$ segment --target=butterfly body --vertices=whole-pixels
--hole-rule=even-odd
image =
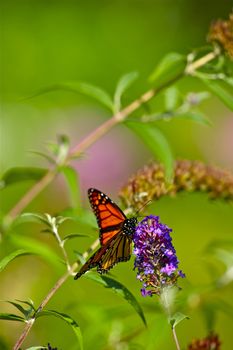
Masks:
[[[137,221],[135,217],[131,218],[127,218],[120,208],[106,195],[98,190],[92,188],[88,190],[88,195],[91,206],[95,214],[99,228],[100,247],[89,259],[82,267],[75,277],[75,279],[79,278],[82,274],[97,266],[97,270],[100,274],[106,272],[113,267],[116,263],[129,260],[130,256],[131,244]]]

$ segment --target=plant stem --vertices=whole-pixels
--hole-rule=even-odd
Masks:
[[[27,336],[29,332],[35,321],[35,318],[33,318],[29,320],[26,325],[23,332],[16,343],[15,344],[13,348],[13,350],[18,350],[21,345]]]
[[[209,52],[209,53],[197,60],[188,64],[186,68],[185,73],[188,75],[193,75],[194,72],[199,68],[203,66],[207,63],[216,58],[220,53],[220,49],[216,46],[214,50],[214,51]]]
[[[152,89],[143,94],[139,98],[117,113],[91,133],[87,137],[71,150],[66,160],[66,164],[73,158],[80,156],[84,151],[108,132],[117,124],[123,121],[131,114],[141,106],[145,103],[152,99],[155,95],[181,78],[186,74],[193,74],[194,71],[209,62],[215,58],[219,55],[219,50],[216,49],[215,51],[209,53],[196,61],[192,62],[188,64],[184,73],[179,74],[174,78],[163,84],[156,89]],[[55,169],[56,170],[49,170],[45,176],[29,190],[9,212],[7,216],[14,219],[17,215],[21,213],[28,204],[55,178],[59,170]]]
[[[60,287],[61,287],[68,278],[69,277],[73,275],[78,266],[78,262],[75,262],[65,274],[59,278],[59,279],[51,289],[40,304],[37,310],[34,315],[27,323],[23,331],[13,348],[13,350],[18,350],[23,343],[31,329],[35,321],[36,313],[42,311],[49,301]],[[83,258],[87,258],[88,255],[94,250],[95,250],[99,243],[99,242],[98,238],[86,252],[82,254]]]
[[[69,261],[67,253],[64,247],[64,243],[61,239],[57,229],[56,224],[52,226],[53,232],[56,239],[61,249],[67,268],[68,273],[69,272],[71,271],[71,267]]]
[[[7,215],[9,218],[14,219],[18,214],[22,212],[25,207],[52,181],[56,176],[57,175],[57,171],[53,169],[54,170],[48,170],[44,177],[39,180],[18,202],[9,212]]]
[[[68,160],[79,156],[89,147],[102,136],[112,129],[112,127],[121,122],[122,122],[130,115],[142,105],[147,102],[151,99],[157,94],[171,84],[180,79],[183,75],[183,73],[178,75],[174,78],[163,84],[156,89],[152,89],[148,91],[142,95],[136,100],[122,110],[116,114],[110,119],[108,120],[98,128],[95,130],[80,143],[71,150],[69,155]]]
[[[176,333],[175,327],[172,327],[172,331],[174,340],[176,345],[177,350],[180,350],[180,347]]]
[[[160,301],[168,318],[169,323],[170,325],[170,322],[172,311],[171,311],[173,303],[174,303],[174,299],[176,291],[175,291],[174,287],[164,287],[161,292],[160,299]],[[174,340],[176,345],[176,349],[179,350],[180,350],[180,347],[179,342],[177,337],[176,332],[174,325],[172,325],[172,332]]]
[[[109,131],[116,125],[124,120],[142,105],[150,100],[158,93],[175,82],[183,77],[185,73],[182,73],[165,83],[156,89],[152,89],[143,94],[142,96],[130,104],[121,111],[117,113],[90,134],[87,137],[71,150],[66,160],[67,164],[71,159],[79,156],[89,147]],[[17,215],[21,213],[24,209],[58,174],[58,169],[48,170],[48,171],[44,177],[29,190],[9,212],[7,216],[14,219]],[[37,311],[40,312],[47,304],[56,292],[70,276],[74,274],[74,272],[79,265],[75,262],[68,270],[55,284],[48,293],[41,303]],[[194,70],[202,66],[216,57],[217,53],[210,53],[200,59],[188,65],[189,69],[186,69],[186,74],[190,74]],[[26,338],[35,321],[36,313],[33,318],[28,321],[22,333],[14,346],[13,350],[18,350]],[[83,254],[84,258],[88,256],[90,252],[95,249],[99,242],[96,240],[88,251]],[[180,350],[178,341],[175,330],[173,327],[173,334],[177,349]],[[64,257],[68,261],[66,252],[63,251]]]

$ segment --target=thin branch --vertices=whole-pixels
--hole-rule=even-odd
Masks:
[[[48,170],[48,171],[43,178],[42,178],[32,187],[30,189],[19,201],[9,212],[7,215],[9,218],[13,219],[24,210],[24,209],[50,182],[55,178],[57,174],[55,170]]]
[[[116,114],[110,119],[108,120],[98,128],[95,130],[79,144],[73,148],[70,152],[68,159],[75,158],[79,156],[90,146],[102,136],[112,129],[112,127],[121,122],[122,122],[137,109],[150,100],[161,91],[178,80],[183,76],[183,72],[174,78],[165,83],[158,88],[149,90],[122,110]]]
[[[66,162],[73,158],[77,157],[89,147],[109,131],[117,124],[123,121],[138,108],[151,99],[158,93],[184,76],[183,72],[156,89],[151,89],[121,111],[116,114],[110,119],[104,123],[85,138],[84,140],[71,150],[66,160]],[[23,198],[12,208],[8,214],[9,217],[14,218],[47,186],[55,177],[57,174],[57,169],[53,170],[49,170],[47,174],[27,192]],[[78,266],[79,265],[75,262],[70,268],[55,284],[48,293],[41,303],[37,311],[38,312],[42,310],[57,291],[69,277],[74,274]],[[26,326],[14,346],[13,350],[18,350],[23,343],[27,336],[35,321],[36,313],[33,318],[27,322]],[[190,71],[192,71],[191,67],[198,68],[215,58],[218,54],[209,53],[201,59],[189,64]],[[95,249],[99,242],[97,239],[90,248],[83,255],[84,259],[89,255],[91,251]],[[173,328],[173,334],[176,344],[178,350],[180,349],[175,331]]]
[[[125,120],[127,117],[144,104],[150,100],[157,94],[161,91],[175,82],[185,75],[182,73],[170,80],[156,89],[152,89],[143,94],[143,95],[119,112],[117,113],[87,136],[87,137],[71,150],[66,160],[67,163],[73,158],[80,156],[85,150],[93,144],[104,135],[110,131],[115,125]],[[26,193],[13,208],[9,211],[8,216],[13,219],[24,210],[24,209],[46,186],[54,179],[57,174],[57,170],[49,170],[47,174]],[[196,61],[189,63],[185,71],[186,74],[191,74],[197,69],[209,62],[215,58],[219,55],[219,50],[216,49],[215,51],[209,53]]]
[[[53,225],[53,233],[58,243],[61,250],[67,267],[67,271],[69,272],[71,271],[71,267],[69,261],[68,255],[64,247],[64,241],[62,241],[59,234],[57,229],[56,225],[57,224]]]
[[[194,72],[199,68],[200,68],[209,62],[217,57],[220,53],[220,49],[216,46],[214,51],[213,51],[209,53],[197,60],[188,64],[186,68],[185,73],[188,75],[193,75]]]
[[[23,332],[18,340],[15,344],[13,348],[13,350],[18,350],[23,342],[27,336],[27,335],[29,332],[35,321],[35,318],[33,318],[29,320],[26,325]]]
[[[124,120],[137,109],[143,104],[147,102],[158,93],[177,80],[179,80],[183,75],[182,73],[176,77],[168,82],[160,86],[159,88],[150,90],[144,94],[138,99],[133,102],[128,106],[113,116],[99,127],[92,132],[87,137],[71,150],[66,160],[66,164],[73,158],[75,158],[79,156],[87,149],[104,135],[110,131],[113,127]],[[55,178],[57,174],[57,170],[49,170],[45,176],[29,190],[9,212],[7,215],[8,217],[13,219],[24,210],[24,209],[45,187]]]
[[[180,347],[176,333],[176,331],[174,327],[172,327],[172,331],[174,340],[176,345],[177,350],[180,350]]]
[[[75,262],[66,273],[62,276],[60,278],[50,290],[46,296],[40,304],[36,312],[32,318],[27,323],[22,333],[17,341],[14,346],[13,350],[18,350],[23,343],[27,336],[35,321],[35,317],[38,312],[42,311],[49,301],[57,291],[64,283],[68,278],[69,277],[73,275],[78,266],[78,262]],[[86,252],[82,254],[83,258],[87,258],[88,255],[94,250],[95,250],[99,243],[99,242],[98,238]]]

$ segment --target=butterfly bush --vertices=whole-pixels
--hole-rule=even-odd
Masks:
[[[136,256],[134,264],[134,269],[137,269],[137,279],[144,283],[141,292],[142,296],[151,296],[154,294],[161,294],[163,287],[172,286],[176,284],[178,277],[185,277],[182,271],[178,269],[178,262],[179,264],[170,234],[172,230],[166,225],[161,223],[158,216],[150,215],[141,221],[136,228],[136,230],[133,238],[134,244],[134,255]]]

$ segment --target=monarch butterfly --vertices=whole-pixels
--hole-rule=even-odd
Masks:
[[[96,266],[99,273],[107,272],[110,269],[117,263],[123,261],[128,261],[130,258],[130,248],[133,234],[134,234],[137,222],[137,218],[133,217],[128,219],[123,212],[107,195],[96,189],[90,188],[88,191],[88,195],[91,207],[95,214],[99,228],[99,236],[101,247],[93,254],[76,275],[73,279],[78,279],[83,274]]]

